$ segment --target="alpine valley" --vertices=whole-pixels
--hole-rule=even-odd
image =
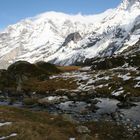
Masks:
[[[140,0],[123,0],[117,8],[108,10],[101,14],[95,15],[71,15],[55,12],[47,12],[32,18],[28,18],[8,27],[0,33],[0,140],[87,140],[140,140]]]

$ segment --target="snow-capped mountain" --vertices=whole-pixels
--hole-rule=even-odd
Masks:
[[[37,16],[33,18],[28,18],[14,25],[8,26],[4,31],[0,33],[0,68],[7,67],[11,63],[15,61],[21,60],[25,60],[30,62],[45,61],[49,61],[56,64],[67,65],[73,64],[78,61],[82,61],[88,58],[92,58],[98,56],[103,56],[115,54],[120,53],[124,50],[129,46],[133,45],[139,40],[140,36],[140,0],[123,0],[121,4],[117,8],[108,10],[101,14],[93,15],[80,15],[82,14],[74,15],[69,15],[62,13],[52,12],[48,12]]]

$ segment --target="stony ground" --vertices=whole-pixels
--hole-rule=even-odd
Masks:
[[[103,70],[92,70],[88,67],[81,68],[79,67],[61,67],[61,73],[50,76],[48,80],[40,80],[32,78],[22,84],[22,89],[19,93],[12,90],[1,91],[0,96],[0,139],[11,139],[20,140],[24,139],[35,140],[62,140],[60,139],[69,140],[134,140],[138,140],[140,136],[140,72],[138,68],[134,67],[118,67],[113,69]]]

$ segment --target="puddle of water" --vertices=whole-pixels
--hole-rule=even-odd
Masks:
[[[128,118],[132,120],[139,121],[140,123],[140,102],[134,104],[137,104],[137,106],[135,106],[129,109],[121,109],[121,112],[126,116],[124,117]]]
[[[8,101],[3,101],[5,102],[0,101],[0,105],[5,106],[11,106],[18,107],[22,107],[22,102],[16,102],[11,105],[10,105]]]
[[[99,100],[99,103],[98,101],[96,105],[95,103],[95,107],[98,107],[98,109],[94,111],[92,111],[92,109],[94,110],[94,103],[92,107],[92,105],[82,101],[80,102],[69,101],[63,102],[59,104],[55,104],[50,106],[51,107],[44,108],[45,112],[47,110],[48,112],[53,113],[65,113],[70,114],[73,116],[77,116],[77,119],[80,119],[81,116],[83,121],[89,119],[90,122],[90,120],[99,119],[104,119],[103,116],[104,115],[113,113],[117,111],[120,111],[121,114],[123,114],[125,119],[129,119],[133,121],[137,121],[140,122],[140,102],[134,103],[138,105],[134,107],[132,107],[129,109],[119,109],[117,106],[117,105],[119,102],[118,100],[106,98],[97,98],[94,100]],[[18,107],[23,107],[22,102],[16,102],[12,105],[7,104],[10,102],[6,101],[4,102],[0,101],[0,105],[6,105]],[[42,110],[44,109],[38,106],[36,106],[31,109],[33,110]],[[111,119],[111,117],[107,116],[108,119]]]
[[[59,108],[64,111],[73,112],[75,112],[80,113],[83,109],[84,111],[87,106],[88,105],[84,102],[78,102],[70,101],[66,101],[68,102],[61,103],[58,105],[58,109]]]
[[[94,100],[99,100],[99,102],[95,105],[100,108],[96,111],[96,114],[109,113],[114,112],[117,108],[117,103],[119,103],[119,101],[113,99],[103,98],[97,98]],[[88,104],[85,102],[80,102],[66,101],[68,102],[61,103],[58,105],[58,109],[59,108],[62,110],[72,112],[76,112],[78,113],[82,111],[83,110],[87,110],[87,108],[90,112],[90,104]]]
[[[104,98],[97,98],[97,100],[101,101],[97,103],[96,106],[99,107],[99,108],[96,113],[97,114],[110,113],[115,112],[117,108],[117,104],[120,102],[114,99]]]
[[[5,102],[0,101],[0,105],[8,105],[8,103],[4,101]]]
[[[58,104],[57,106],[58,108],[66,113],[69,113],[73,115],[71,116],[78,116],[80,117],[78,118],[83,117],[83,120],[87,120],[85,119],[90,118],[90,120],[97,119],[104,119],[103,116],[105,114],[109,114],[117,112],[121,111],[119,112],[122,114],[123,114],[125,119],[131,119],[132,121],[136,121],[140,122],[140,101],[139,104],[138,102],[136,107],[133,107],[129,109],[119,109],[117,106],[117,105],[119,102],[118,100],[106,98],[97,98],[95,99],[100,101],[95,106],[100,108],[95,111],[96,112],[91,112],[90,108],[90,104],[88,104],[85,102],[77,102],[69,101],[62,103]],[[86,110],[86,114],[85,114],[82,116],[80,114],[82,110]],[[108,119],[110,119],[112,118],[108,116]]]

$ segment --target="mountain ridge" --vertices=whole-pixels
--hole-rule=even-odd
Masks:
[[[0,51],[1,49],[0,58],[0,63],[2,68],[7,66],[16,61],[23,60],[28,61],[32,63],[39,61],[48,61],[56,64],[63,65],[69,65],[73,64],[78,61],[83,61],[87,58],[91,58],[99,56],[108,56],[120,53],[129,46],[133,45],[139,40],[140,36],[140,0],[124,0],[117,8],[108,10],[101,14],[95,15],[70,15],[62,13],[53,12],[49,12],[39,15],[35,17],[26,19],[16,24],[8,26],[4,31],[0,33]],[[74,41],[71,36],[71,39],[68,38],[70,34],[73,34],[76,33],[80,36],[79,40]],[[64,45],[65,40],[68,39],[68,42]]]

